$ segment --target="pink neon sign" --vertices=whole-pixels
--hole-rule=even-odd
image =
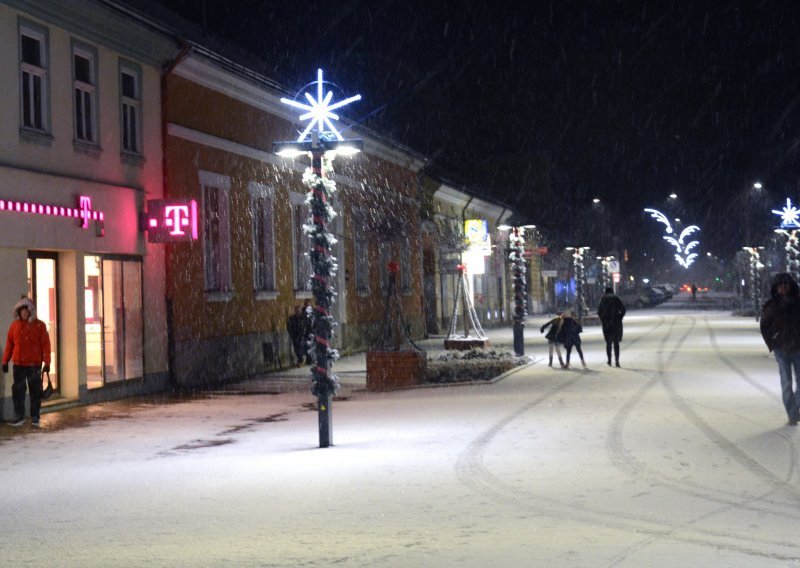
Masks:
[[[198,217],[196,200],[149,200],[147,204],[147,212],[145,217],[144,228],[148,233],[148,241],[158,243],[197,240],[198,236]]]
[[[93,210],[91,197],[80,195],[78,198],[78,207],[75,208],[21,201],[0,199],[0,211],[14,212],[41,215],[72,218],[77,219],[80,227],[88,230],[90,221],[94,221],[98,223],[98,236],[104,236],[104,214],[100,211]]]

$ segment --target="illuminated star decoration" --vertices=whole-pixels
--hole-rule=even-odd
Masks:
[[[790,198],[787,198],[786,203],[782,210],[772,210],[773,213],[781,217],[781,228],[800,228],[800,210],[791,204]]]
[[[685,228],[680,234],[677,239],[670,235],[675,232],[666,216],[662,213],[654,209],[647,208],[643,210],[648,213],[660,223],[664,224],[666,234],[662,238],[676,248],[675,258],[679,265],[688,268],[694,261],[699,254],[690,251],[699,245],[699,241],[695,240],[685,244],[685,239],[695,232],[700,231],[700,228],[696,225],[692,225]]]
[[[333,135],[338,140],[343,140],[341,133],[337,130],[332,121],[339,120],[339,116],[331,111],[338,109],[361,99],[361,95],[356,95],[332,104],[333,91],[329,91],[324,95],[323,69],[318,69],[316,85],[317,85],[317,98],[315,99],[307,92],[303,93],[309,104],[304,103],[282,97],[280,102],[308,112],[299,116],[300,121],[310,120],[308,124],[298,138],[296,142],[304,142],[316,125],[320,140]]]

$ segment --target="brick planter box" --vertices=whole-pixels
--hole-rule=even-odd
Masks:
[[[489,347],[489,339],[467,338],[457,338],[455,339],[445,339],[444,346],[445,350],[468,350],[474,348],[485,348]]]
[[[423,351],[367,351],[367,380],[366,385],[368,390],[373,391],[389,390],[418,385],[424,382],[427,360],[427,354]]]

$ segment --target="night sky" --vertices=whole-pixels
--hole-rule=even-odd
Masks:
[[[521,7],[521,2],[459,2],[451,0],[360,0],[317,2],[234,0],[160,0],[204,28],[206,34],[237,42],[264,60],[261,72],[293,90],[311,82],[318,67],[347,94],[362,93],[363,101],[349,107],[347,116],[429,157],[431,171],[519,208],[526,217],[568,240],[590,239],[603,223],[630,248],[646,245],[640,235],[660,230],[641,210],[648,206],[664,209],[702,227],[703,250],[729,256],[753,233],[767,231],[774,219],[768,210],[798,194],[800,120],[800,2],[614,2],[574,1],[530,2],[535,7]],[[761,196],[749,191],[756,180],[766,186]],[[673,191],[679,195],[678,205],[668,205],[665,197]],[[602,206],[592,207],[592,197],[600,197]]]

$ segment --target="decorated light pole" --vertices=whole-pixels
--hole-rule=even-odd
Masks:
[[[760,262],[760,251],[764,247],[742,247],[749,254],[751,298],[756,319],[758,320],[761,309],[761,286],[759,269],[763,266]]]
[[[796,280],[800,275],[800,246],[798,242],[798,229],[800,229],[800,211],[792,203],[788,197],[785,206],[780,210],[772,210],[772,212],[781,218],[780,227],[776,229],[776,233],[783,235],[785,239],[785,257],[786,271],[790,273]]]
[[[511,264],[514,299],[513,324],[513,344],[515,355],[524,356],[524,330],[527,313],[527,301],[526,268],[524,260],[524,229],[515,227],[511,230],[509,241],[509,260]]]
[[[567,247],[567,251],[572,251],[576,286],[575,299],[575,314],[580,322],[587,311],[585,300],[585,255],[590,250],[589,247]]]
[[[336,155],[352,155],[360,151],[363,145],[362,140],[345,140],[332,123],[340,117],[331,111],[360,99],[360,94],[335,103],[331,102],[333,91],[326,92],[322,70],[318,70],[316,85],[317,99],[305,91],[304,97],[308,104],[283,97],[281,102],[305,112],[298,118],[310,121],[295,142],[274,142],[273,149],[276,154],[286,157],[310,156],[311,166],[303,174],[303,182],[308,192],[306,200],[309,205],[309,218],[303,229],[309,235],[311,246],[309,255],[313,270],[311,283],[316,305],[313,310],[311,349],[315,356],[315,364],[312,369],[311,392],[318,400],[319,446],[323,448],[332,445],[332,398],[339,386],[335,375],[331,374],[331,367],[339,355],[332,345],[333,330],[336,324],[331,310],[336,294],[333,283],[338,264],[330,249],[337,241],[327,228],[336,214],[330,203],[337,186],[328,176],[332,171],[332,161]]]

